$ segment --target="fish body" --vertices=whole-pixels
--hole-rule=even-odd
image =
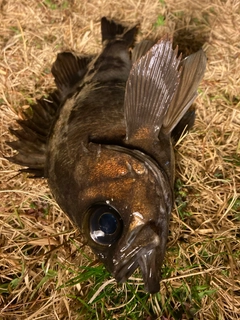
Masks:
[[[181,61],[181,57],[177,57],[177,50],[173,50],[171,41],[166,37],[156,44],[146,40],[134,46],[137,27],[128,28],[102,17],[101,24],[103,48],[100,54],[95,57],[76,56],[72,53],[60,53],[52,69],[58,89],[48,102],[40,100],[35,108],[42,121],[48,117],[50,121],[42,133],[36,132],[38,125],[37,115],[21,124],[23,130],[13,132],[20,140],[11,145],[20,152],[9,160],[28,167],[29,172],[41,172],[47,179],[51,190],[57,202],[63,210],[79,228],[85,236],[89,245],[98,257],[117,280],[121,282],[126,281],[138,266],[141,269],[146,291],[154,293],[159,291],[160,273],[166,248],[170,216],[174,202],[173,190],[175,161],[174,157],[173,142],[178,139],[184,128],[194,122],[194,114],[189,108],[196,96],[196,91],[205,69],[206,60],[203,50]],[[26,160],[27,150],[33,150],[33,145],[41,147],[41,152],[35,151],[35,161]],[[30,128],[35,134],[35,144],[30,142],[26,131]],[[56,111],[49,116],[50,108]]]

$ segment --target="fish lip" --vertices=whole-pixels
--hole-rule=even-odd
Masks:
[[[157,248],[153,248],[146,251],[147,252],[142,252],[142,253],[138,259],[139,266],[142,272],[142,274],[144,282],[145,290],[152,294],[160,291],[160,281],[161,277],[160,270],[161,265],[158,265],[157,260],[157,255],[158,251]]]
[[[117,259],[113,259],[114,268],[113,275],[118,282],[125,282],[132,274],[138,267],[140,267],[144,283],[144,287],[147,292],[151,293],[155,293],[159,292],[160,288],[160,277],[161,279],[160,271],[163,258],[161,254],[160,245],[159,246],[160,239],[158,235],[154,234],[149,240],[148,244],[144,246],[135,247],[133,250],[121,256]]]

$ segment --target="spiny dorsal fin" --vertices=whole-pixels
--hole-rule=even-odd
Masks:
[[[180,82],[169,108],[164,118],[163,125],[163,133],[169,134],[179,122],[191,106],[197,95],[197,90],[198,86],[204,75],[207,60],[205,54],[203,50],[199,50],[199,51],[187,57],[181,61],[180,65],[181,71]]]
[[[58,53],[56,61],[54,62],[51,70],[53,75],[55,79],[55,82],[58,88],[62,98],[63,99],[68,95],[75,91],[76,87],[86,74],[88,65],[93,58],[90,56],[78,56],[71,52],[62,52]]]
[[[125,95],[124,108],[127,130],[126,140],[135,139],[152,139],[157,138],[163,122],[164,117],[170,104],[179,82],[179,78],[180,74],[178,68],[180,61],[177,57],[177,50],[172,50],[172,43],[168,38],[164,38],[156,44],[139,60],[134,63],[127,82]]]
[[[18,153],[11,157],[6,158],[12,162],[27,168],[20,170],[34,175],[34,177],[44,177],[44,172],[46,157],[46,145],[49,134],[58,109],[61,103],[58,91],[55,91],[46,98],[39,99],[35,105],[31,106],[32,110],[32,116],[26,115],[26,120],[18,120],[21,129],[16,130],[10,129],[10,132],[18,138],[18,141],[7,142],[9,146],[18,152]]]

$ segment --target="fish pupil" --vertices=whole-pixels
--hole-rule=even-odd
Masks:
[[[101,215],[99,219],[99,226],[100,230],[104,232],[104,233],[109,235],[115,233],[116,230],[118,225],[116,217],[111,213],[110,212],[106,212]]]
[[[88,226],[89,234],[92,240],[96,243],[103,245],[111,245],[115,243],[121,237],[123,229],[123,221],[118,211],[113,207],[107,204],[100,202],[94,204],[87,210],[88,222]]]

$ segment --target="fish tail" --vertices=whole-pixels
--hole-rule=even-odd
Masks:
[[[123,34],[125,27],[120,24],[119,24],[112,20],[109,20],[105,17],[104,16],[101,20],[101,24],[102,42],[103,42],[106,40],[111,40],[115,39],[116,35],[120,35]]]
[[[135,38],[139,25],[137,25],[132,28],[126,27],[120,24],[119,24],[112,20],[110,20],[105,17],[104,16],[101,20],[101,26],[102,40],[103,44],[106,40],[109,41],[114,40],[119,35],[124,35],[123,37],[129,47],[134,42]]]
[[[25,120],[16,120],[20,127],[20,129],[9,129],[10,131],[19,140],[8,142],[6,143],[17,152],[11,157],[5,157],[10,161],[21,166],[26,167],[25,169],[21,169],[20,171],[32,174],[32,177],[44,177],[45,175],[44,171],[46,158],[46,144],[50,130],[60,104],[59,92],[56,90],[46,98],[43,97],[37,101],[35,105],[30,106],[32,110],[31,115],[25,113]]]

